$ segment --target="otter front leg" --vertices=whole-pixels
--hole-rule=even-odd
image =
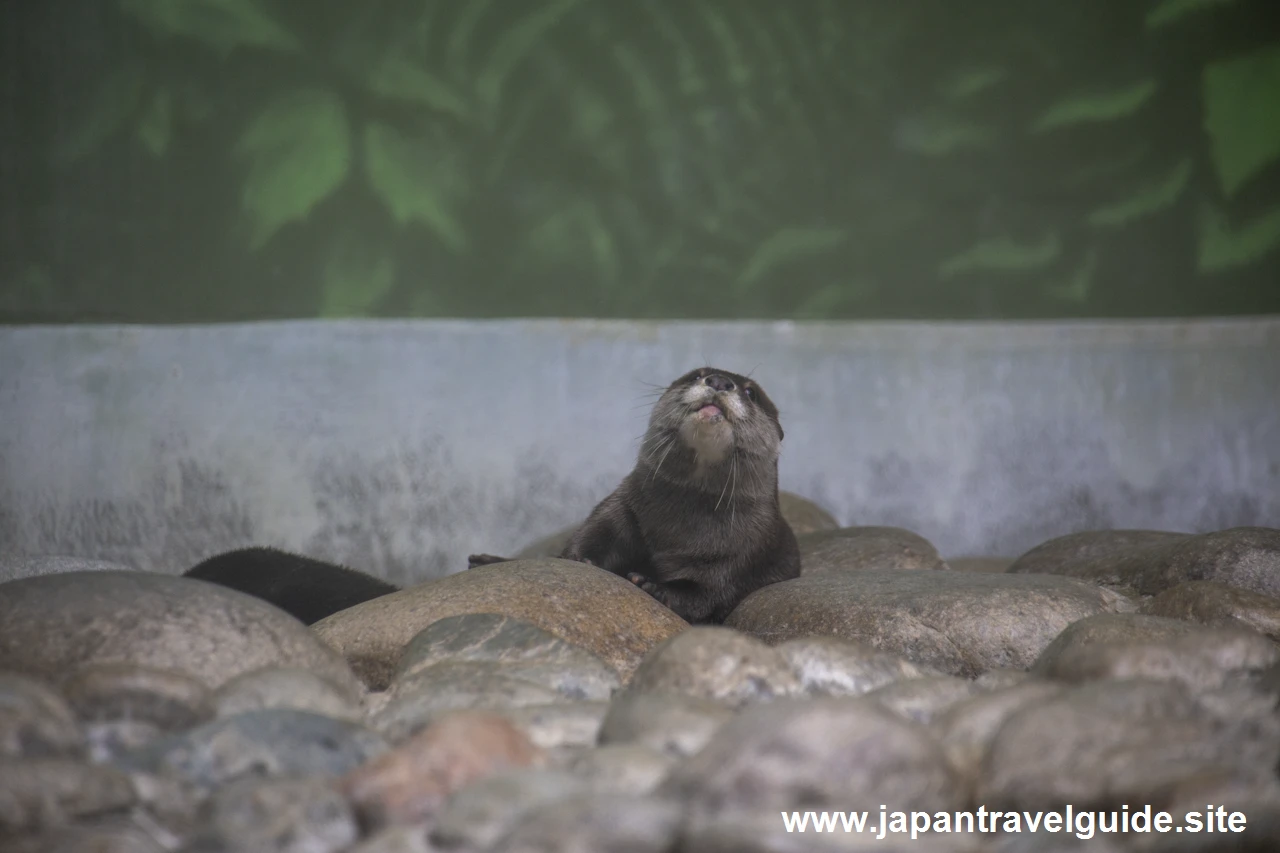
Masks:
[[[663,583],[654,581],[643,575],[633,572],[628,575],[628,579],[690,624],[722,624],[726,614],[717,613],[717,603],[707,590],[690,581],[678,581]]]

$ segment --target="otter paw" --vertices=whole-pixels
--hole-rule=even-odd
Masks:
[[[628,579],[639,588],[650,595],[661,604],[667,605],[668,601],[667,598],[666,589],[661,585],[650,580],[644,576],[637,573],[628,574]]]

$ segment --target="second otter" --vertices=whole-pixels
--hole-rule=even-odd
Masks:
[[[782,516],[779,502],[777,466],[783,432],[775,405],[753,379],[707,366],[683,375],[665,390],[652,412],[635,467],[614,492],[597,505],[565,547],[562,558],[586,562],[629,579],[690,623],[720,623],[749,592],[800,575],[799,549],[793,532]],[[507,560],[489,555],[472,555],[471,567]]]

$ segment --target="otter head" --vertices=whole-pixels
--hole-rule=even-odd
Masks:
[[[674,477],[697,477],[732,461],[757,467],[763,463],[776,463],[783,434],[776,407],[758,384],[748,377],[712,367],[702,367],[686,373],[669,385],[653,409],[641,457],[658,471]]]

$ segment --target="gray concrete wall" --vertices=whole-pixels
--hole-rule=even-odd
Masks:
[[[459,569],[470,551],[507,552],[582,517],[630,467],[647,414],[650,388],[704,362],[755,375],[781,408],[787,433],[781,467],[783,487],[814,498],[847,524],[895,524],[932,538],[945,555],[1013,555],[1046,538],[1080,529],[1113,526],[1197,531],[1246,524],[1280,526],[1280,317],[1236,321],[990,324],[629,323],[540,321],[298,322],[196,327],[0,327],[0,552],[71,554],[117,560],[145,569],[176,571],[220,550],[251,543],[275,544],[360,567],[401,582]]]

